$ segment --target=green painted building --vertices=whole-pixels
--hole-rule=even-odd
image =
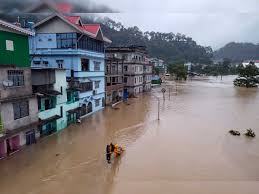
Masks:
[[[14,65],[17,67],[30,67],[29,54],[29,49],[28,36],[18,32],[16,33],[11,32],[10,29],[8,32],[5,28],[5,32],[3,26],[1,26],[0,29],[0,65]]]

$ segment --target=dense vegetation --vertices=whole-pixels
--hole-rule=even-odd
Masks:
[[[245,60],[255,60],[259,59],[259,44],[247,43],[239,43],[231,42],[220,49],[214,52],[214,58],[217,59],[222,59],[227,58],[235,62],[241,62]]]
[[[257,87],[259,83],[259,76],[258,78],[259,73],[259,69],[251,62],[250,64],[245,67],[241,64],[237,67],[237,70],[239,77],[234,80],[234,84],[235,86],[244,87]]]
[[[160,58],[164,60],[168,63],[180,60],[196,63],[200,63],[205,64],[211,63],[211,59],[213,55],[213,50],[209,47],[204,47],[197,44],[193,39],[182,34],[167,33],[153,32],[142,32],[137,26],[126,28],[120,23],[119,23],[107,18],[102,21],[103,25],[103,31],[113,42],[111,46],[118,46],[141,45],[146,45],[150,56]]]
[[[186,80],[187,78],[187,67],[185,67],[183,62],[177,61],[179,62],[175,62],[168,65],[168,70],[170,74],[174,76],[176,80]]]
[[[233,66],[231,60],[227,59],[224,59],[223,62],[219,62],[214,64],[204,65],[199,65],[199,64],[192,67],[192,72],[199,73],[197,74],[202,74],[214,76],[232,75],[238,74],[237,69],[237,68],[234,64]]]

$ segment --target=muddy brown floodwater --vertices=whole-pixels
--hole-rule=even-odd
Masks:
[[[180,83],[178,87],[178,94],[173,94],[169,100],[168,92],[164,103],[160,92],[161,88],[153,89],[152,94],[161,97],[161,120],[157,122],[157,103],[156,98],[149,94],[145,94],[136,99],[130,99],[130,105],[121,104],[119,110],[107,109],[87,118],[79,125],[73,125],[59,133],[42,140],[37,144],[26,148],[11,157],[0,162],[0,194],[7,194],[155,194],[169,194],[173,193],[182,194],[259,194],[259,138],[249,139],[244,136],[235,137],[228,134],[229,129],[238,129],[242,131],[247,128],[253,128],[259,136],[259,93],[258,89],[233,88],[232,83],[233,77],[224,77],[223,81],[213,78],[206,80]],[[119,160],[113,160],[111,165],[106,164],[104,152],[105,145],[112,141],[126,146],[126,153]]]

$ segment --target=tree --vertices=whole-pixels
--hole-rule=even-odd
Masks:
[[[160,69],[157,67],[156,67],[153,69],[155,74],[158,75],[160,74]]]
[[[244,67],[241,63],[237,68],[237,71],[239,75],[239,76],[244,77],[251,77],[255,76],[259,74],[259,69],[255,66],[253,62],[249,62],[251,63]]]
[[[175,76],[176,78],[176,80],[180,80],[182,79],[186,80],[187,78],[187,69],[184,65],[183,63],[176,63],[178,62],[170,64],[169,63],[168,70],[170,74]]]

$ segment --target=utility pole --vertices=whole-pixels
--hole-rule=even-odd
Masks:
[[[160,120],[160,99],[158,97],[158,120]]]

